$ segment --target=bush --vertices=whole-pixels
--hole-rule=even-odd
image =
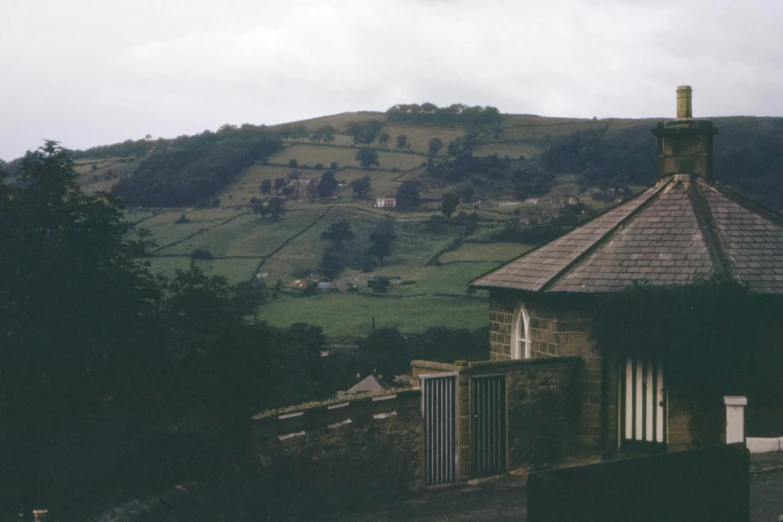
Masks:
[[[194,259],[199,259],[208,260],[213,259],[213,255],[210,250],[204,249],[200,249],[196,248],[190,256]]]

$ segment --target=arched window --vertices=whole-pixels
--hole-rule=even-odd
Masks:
[[[512,326],[512,348],[511,353],[512,359],[528,359],[531,357],[530,350],[530,335],[529,316],[524,304],[520,303],[515,311]]]

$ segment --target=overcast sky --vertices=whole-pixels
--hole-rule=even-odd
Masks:
[[[494,105],[503,112],[582,117],[674,117],[676,85],[693,85],[695,117],[730,115],[783,115],[783,3],[779,0],[518,0],[514,1],[404,0],[287,1],[247,0],[0,0],[0,158],[10,160],[52,138],[72,149],[152,136],[170,137],[216,129],[224,123],[271,124],[354,110],[383,110],[396,103]]]

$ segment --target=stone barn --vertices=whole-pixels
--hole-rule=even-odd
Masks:
[[[621,449],[664,449],[668,447],[687,447],[693,443],[689,411],[675,390],[667,389],[666,362],[650,357],[604,357],[590,336],[595,298],[603,294],[622,291],[637,282],[665,285],[687,284],[713,274],[725,274],[746,285],[754,294],[783,295],[783,220],[778,213],[767,210],[713,182],[713,137],[719,132],[710,121],[692,118],[690,86],[677,88],[677,119],[651,129],[658,141],[659,181],[653,186],[564,235],[474,280],[472,287],[490,290],[491,360],[526,359],[571,356],[581,357],[579,437],[583,444],[606,451]]]

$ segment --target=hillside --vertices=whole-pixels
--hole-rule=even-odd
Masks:
[[[475,277],[549,239],[651,183],[656,178],[655,141],[649,132],[659,120],[591,120],[496,114],[488,108],[426,108],[422,106],[396,106],[386,113],[370,112],[347,113],[275,126],[225,126],[216,132],[170,140],[128,142],[75,153],[82,184],[87,191],[112,190],[131,204],[127,219],[150,230],[158,245],[149,258],[153,270],[167,274],[194,262],[233,282],[262,281],[273,290],[257,317],[281,326],[300,321],[320,325],[332,338],[353,338],[369,333],[374,324],[418,332],[435,325],[476,328],[486,324],[486,295],[467,293],[466,284]],[[783,207],[783,119],[739,117],[713,119],[722,133],[715,138],[716,179],[772,206]],[[421,203],[410,209],[373,207],[376,197],[394,197],[402,184],[417,187]],[[390,219],[396,239],[388,256],[371,255],[372,235]],[[333,224],[346,222],[356,238],[339,248],[321,237]],[[285,213],[277,220],[252,211],[277,195],[285,200]],[[355,284],[358,292],[305,291],[308,283],[331,280],[337,274],[343,290]],[[371,275],[399,276],[404,283],[374,293],[367,285]],[[454,192],[459,200],[450,222],[441,215],[441,197]],[[362,167],[356,153],[366,149],[376,154],[377,164]],[[325,176],[334,178],[332,195],[319,197],[319,182]],[[358,197],[352,186],[368,176],[371,189]],[[431,140],[438,138],[443,146],[430,151]],[[261,194],[265,182],[273,187],[270,194]]]

